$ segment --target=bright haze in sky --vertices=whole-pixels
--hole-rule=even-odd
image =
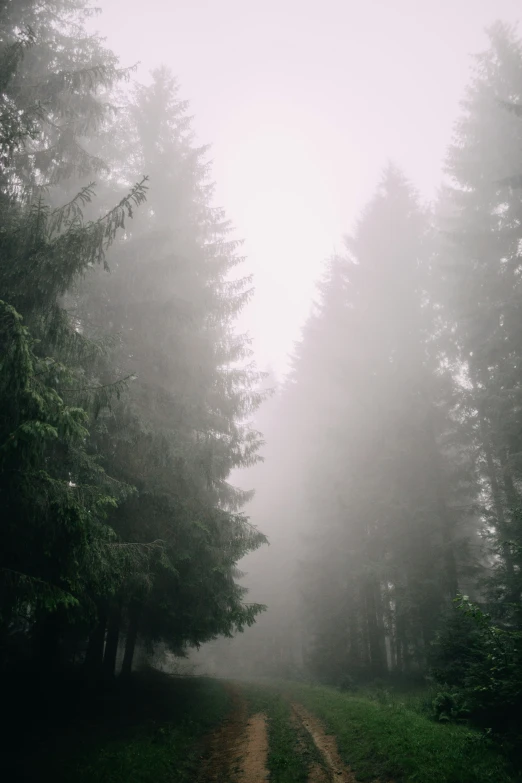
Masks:
[[[440,181],[444,156],[475,53],[487,46],[484,28],[498,19],[516,24],[522,16],[522,0],[261,0],[99,0],[104,13],[95,24],[127,66],[140,60],[139,78],[161,63],[171,68],[181,84],[180,97],[189,99],[198,143],[211,143],[217,205],[224,206],[236,229],[235,235],[245,239],[246,273],[254,273],[255,296],[242,317],[240,327],[251,334],[257,363],[263,368],[270,365],[279,376],[288,368],[288,356],[310,309],[324,260],[337,249],[378,182],[381,169],[390,160],[400,166],[426,199],[433,196]]]

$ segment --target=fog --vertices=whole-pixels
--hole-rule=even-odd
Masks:
[[[453,2],[372,0],[368,2],[269,0],[261,5],[237,0],[191,0],[173,3],[152,0],[145,5],[132,3],[123,10],[120,0],[103,0],[103,15],[93,21],[126,65],[140,62],[139,76],[145,80],[150,69],[164,62],[180,80],[182,98],[188,98],[199,142],[211,144],[212,176],[216,183],[216,203],[225,206],[239,237],[244,238],[248,269],[255,274],[255,297],[239,322],[253,337],[260,366],[272,366],[279,376],[287,370],[289,354],[307,316],[322,263],[340,243],[374,189],[385,162],[394,160],[427,198],[431,198],[440,184],[442,164],[474,55],[486,46],[485,28],[497,19],[515,23],[522,16],[518,0],[460,0]]]
[[[149,68],[161,61],[178,77],[182,96],[189,98],[198,142],[210,142],[216,205],[225,206],[238,237],[244,237],[245,271],[253,276],[254,294],[235,324],[252,336],[256,364],[268,370],[275,396],[263,404],[253,423],[263,435],[262,464],[232,472],[231,483],[256,493],[246,509],[252,523],[267,535],[270,543],[240,561],[250,599],[268,606],[254,627],[228,641],[218,640],[189,655],[197,670],[227,675],[319,676],[333,682],[344,676],[425,670],[429,645],[449,598],[459,590],[480,596],[480,579],[492,562],[491,542],[484,538],[493,504],[480,460],[470,445],[461,381],[468,371],[456,345],[447,346],[451,320],[461,318],[446,272],[448,248],[433,236],[449,229],[439,213],[447,208],[441,186],[460,172],[447,167],[449,145],[460,146],[455,134],[477,54],[490,45],[485,28],[497,19],[516,24],[521,10],[517,1],[463,0],[459,2],[270,2],[258,5],[230,0],[170,4],[157,0],[122,11],[118,0],[106,0],[98,26],[124,63],[139,62],[138,76],[146,81]],[[394,200],[410,199],[406,214],[394,214]],[[355,235],[359,253],[344,245],[346,234]],[[341,312],[346,307],[364,310],[360,319]],[[366,262],[375,272],[351,271]],[[398,185],[387,166],[399,167]],[[417,394],[424,395],[424,408],[415,408]],[[507,90],[503,98],[516,101],[516,90]],[[372,202],[380,186],[383,205]],[[402,173],[418,192],[410,194]],[[382,245],[371,236],[383,230]]]
[[[2,462],[0,484],[10,521],[0,540],[9,577],[0,631],[8,641],[1,667],[44,659],[127,676],[141,662],[229,677],[306,679],[341,687],[380,679],[458,678],[445,670],[457,604],[486,627],[492,616],[506,634],[519,634],[522,561],[522,281],[522,12],[519,0],[368,0],[274,0],[100,1],[100,13],[86,13],[79,0],[9,0],[0,6],[2,99],[1,136],[0,336],[5,356],[0,384]]]

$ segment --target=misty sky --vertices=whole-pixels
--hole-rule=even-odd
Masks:
[[[256,295],[240,324],[253,335],[256,357],[261,367],[271,364],[278,374],[286,369],[288,355],[309,309],[323,261],[336,248],[378,181],[380,169],[390,159],[399,164],[427,198],[432,196],[440,181],[442,161],[472,61],[470,54],[485,47],[484,27],[499,18],[514,23],[522,18],[522,0],[201,0],[98,0],[104,12],[95,24],[126,65],[141,60],[140,79],[155,65],[166,63],[179,78],[182,98],[189,98],[199,143],[212,143],[213,175],[217,183],[216,202],[225,207],[246,247],[247,271],[255,274]]]

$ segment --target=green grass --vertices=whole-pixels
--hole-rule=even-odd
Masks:
[[[16,778],[31,781],[49,780],[55,783],[154,783],[193,783],[201,763],[204,736],[227,715],[230,698],[222,681],[201,678],[176,678],[156,673],[149,673],[101,695],[95,710],[91,705],[71,722],[71,727],[57,726],[51,736],[33,744],[32,758],[26,758],[21,776]]]
[[[242,691],[248,702],[250,714],[261,712],[267,715],[269,747],[267,766],[270,773],[270,783],[306,783],[312,762],[321,763],[321,759],[308,733],[293,721],[289,702],[282,694],[275,689],[264,685],[241,685]]]
[[[164,783],[193,781],[201,759],[201,741],[205,734],[225,716],[228,708],[228,697],[221,682],[209,680],[188,680],[170,684],[165,690],[172,700],[172,713],[159,720],[151,719],[131,732],[127,738],[119,739],[106,743],[102,742],[83,758],[73,760],[65,778],[76,783],[126,783],[130,780],[140,783]]]
[[[504,757],[477,731],[461,726],[436,723],[422,712],[422,696],[416,695],[389,698],[384,694],[348,695],[327,687],[288,684],[283,687],[290,697],[301,703],[317,716],[336,737],[341,755],[360,781],[392,780],[396,783],[514,783],[519,780]]]
[[[9,716],[2,767],[9,780],[39,781],[48,780],[59,783],[194,783],[201,764],[205,736],[227,716],[230,706],[229,690],[223,681],[201,678],[176,678],[152,672],[93,690],[73,680],[58,687],[53,683],[38,692],[34,683],[22,690],[23,683],[16,683],[5,713]],[[260,683],[239,685],[248,704],[250,714],[261,712],[267,715],[269,742],[268,766],[271,783],[306,783],[311,765],[322,761],[307,731],[292,719],[290,700],[297,701],[322,720],[326,728],[335,735],[341,756],[359,780],[401,783],[521,783],[506,760],[482,734],[465,726],[441,724],[431,720],[426,710],[426,692],[388,692],[382,688],[365,689],[350,695],[331,688],[298,683]]]

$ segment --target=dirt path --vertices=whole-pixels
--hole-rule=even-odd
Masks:
[[[248,717],[247,704],[238,687],[230,684],[228,687],[232,703],[231,713],[227,720],[208,739],[206,758],[198,780],[201,783],[265,783],[269,778],[266,762],[268,751],[268,739],[265,715],[261,713]]]
[[[249,716],[247,703],[238,686],[229,684],[228,688],[231,698],[231,712],[226,721],[208,738],[205,760],[197,783],[265,783],[270,777],[267,767],[267,758],[269,749],[266,716],[263,712]],[[327,734],[321,723],[300,704],[292,703],[293,721],[308,732],[321,756],[323,763],[314,763],[309,772],[308,783],[355,783],[355,775],[345,767],[339,755],[335,738]]]
[[[335,738],[325,732],[322,724],[301,705],[293,703],[292,708],[297,718],[311,736],[324,761],[324,768],[316,764],[310,770],[309,783],[329,783],[334,780],[340,783],[356,783],[356,779],[353,773],[346,768],[339,755]]]
[[[261,783],[269,779],[269,775],[266,767],[266,763],[268,752],[268,738],[266,720],[266,715],[259,713],[250,718],[246,730],[246,735],[243,740],[240,747],[240,753],[242,760],[240,766],[239,783]]]

